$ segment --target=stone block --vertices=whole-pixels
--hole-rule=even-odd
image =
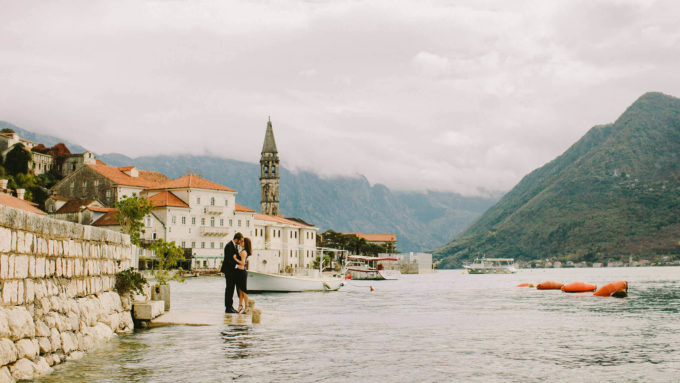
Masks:
[[[5,280],[9,278],[9,255],[7,254],[1,254],[0,257],[0,279]]]
[[[8,338],[11,336],[10,329],[9,327],[7,314],[4,309],[0,308],[0,338]]]
[[[25,307],[12,307],[5,309],[8,319],[8,323],[10,330],[12,340],[17,340],[28,337],[35,337],[35,328],[32,316]]]
[[[36,368],[35,364],[31,361],[27,359],[19,359],[15,364],[10,367],[10,370],[14,379],[19,380],[32,380],[35,376]]]
[[[4,366],[5,367],[0,368],[0,383],[14,383],[14,379],[11,374],[8,367]]]
[[[13,278],[15,274],[15,255],[11,255],[9,256],[8,265],[8,278]]]
[[[114,333],[112,329],[108,326],[102,323],[98,323],[94,328],[94,333],[95,341],[98,343],[110,340],[113,337]]]
[[[29,254],[28,259],[28,273],[29,277],[34,278],[36,277],[36,260],[35,256]]]
[[[21,358],[34,359],[38,355],[39,349],[35,345],[31,339],[22,339],[16,342],[17,356],[20,360]]]
[[[49,331],[51,331],[50,337],[50,341],[52,349],[52,352],[56,352],[60,350],[62,350],[62,346],[61,335],[57,329],[53,328]]]
[[[150,301],[146,302],[135,302],[133,306],[133,310],[135,319],[142,320],[151,320],[163,314],[165,305],[164,301]]]
[[[75,340],[73,336],[73,333],[69,332],[62,332],[61,334],[62,346],[63,351],[67,354],[73,351],[77,351]]]
[[[14,249],[17,253],[26,253],[24,246],[25,233],[23,231],[19,231],[17,232],[16,233],[16,243]]]
[[[35,296],[34,281],[30,279],[26,279],[23,281],[24,285],[24,301],[27,303],[32,303],[34,300]]]
[[[48,325],[43,321],[38,319],[35,323],[36,332],[36,336],[41,337],[49,337],[50,335],[50,329]]]
[[[8,305],[12,305],[16,304],[17,300],[17,290],[18,282],[15,280],[10,280],[2,283],[2,300],[3,304]]]
[[[2,227],[0,227],[0,253],[6,253],[10,252],[11,246],[11,241],[12,233],[10,229]]]
[[[0,365],[4,366],[17,360],[17,352],[15,344],[10,340],[6,338],[2,338],[0,341]]]
[[[43,257],[39,257],[35,258],[35,277],[41,278],[45,277],[46,273],[46,259]]]
[[[17,282],[17,301],[16,299],[17,304],[22,305],[24,302],[24,297],[25,299],[24,292],[24,285],[23,281],[20,280],[15,282]]]
[[[29,274],[28,273],[29,266],[28,255],[17,255],[14,259],[14,278],[21,279],[27,278]]]
[[[38,360],[35,364],[36,373],[39,377],[40,376],[48,374],[53,370],[49,365],[45,358],[42,357],[38,359]]]
[[[28,254],[32,253],[35,247],[34,244],[35,237],[33,233],[29,232],[25,232],[24,245],[24,251],[21,253]]]

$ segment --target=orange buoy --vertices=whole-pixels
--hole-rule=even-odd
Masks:
[[[539,290],[559,289],[562,288],[563,284],[555,281],[547,281],[540,283],[535,287]]]
[[[374,290],[373,286],[370,286],[370,291],[374,291],[375,289]]]
[[[520,283],[522,284],[518,284],[517,287],[527,287],[532,286],[528,283]]]
[[[616,281],[602,286],[599,290],[594,293],[594,295],[599,296],[608,297],[618,291],[627,291],[628,288],[627,281]]]
[[[351,279],[351,274],[346,274],[348,275],[345,275],[344,279],[347,280]]]
[[[597,285],[592,284],[579,281],[577,282],[573,282],[568,284],[561,287],[562,292],[585,292],[594,291],[597,289]]]

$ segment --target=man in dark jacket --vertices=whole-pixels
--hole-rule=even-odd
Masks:
[[[224,258],[220,272],[224,273],[226,281],[225,296],[225,313],[238,313],[233,307],[233,299],[236,280],[234,271],[236,266],[236,262],[233,257],[239,253],[239,246],[243,246],[243,235],[238,231],[234,236],[233,240],[227,243],[224,249]]]

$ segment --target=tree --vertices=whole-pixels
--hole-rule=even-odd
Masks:
[[[154,251],[156,258],[156,266],[154,269],[154,276],[159,285],[163,285],[167,284],[169,280],[177,280],[181,278],[176,274],[171,278],[168,271],[171,268],[176,266],[179,261],[184,259],[184,249],[176,245],[174,241],[168,242],[162,239],[158,239],[149,247]]]
[[[114,206],[119,210],[116,214],[116,218],[120,225],[123,232],[129,234],[132,243],[139,246],[141,235],[145,232],[143,228],[143,218],[150,213],[154,203],[145,198],[134,194],[132,197],[128,197],[120,201],[116,202]]]
[[[15,131],[13,129],[9,128],[2,128],[4,129],[0,130],[0,133],[15,133]]]
[[[20,143],[14,145],[10,151],[6,154],[5,159],[4,167],[8,174],[13,175],[21,174],[25,174],[29,172],[29,164],[32,159],[31,153],[25,149],[24,145]]]

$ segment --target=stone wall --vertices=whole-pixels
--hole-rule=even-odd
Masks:
[[[128,236],[113,231],[56,220],[3,206],[0,207],[0,382],[29,379],[51,371],[51,366],[67,360],[81,358],[84,352],[109,339],[116,334],[133,330],[129,299],[123,302],[115,289],[115,273],[132,266],[132,248]]]

